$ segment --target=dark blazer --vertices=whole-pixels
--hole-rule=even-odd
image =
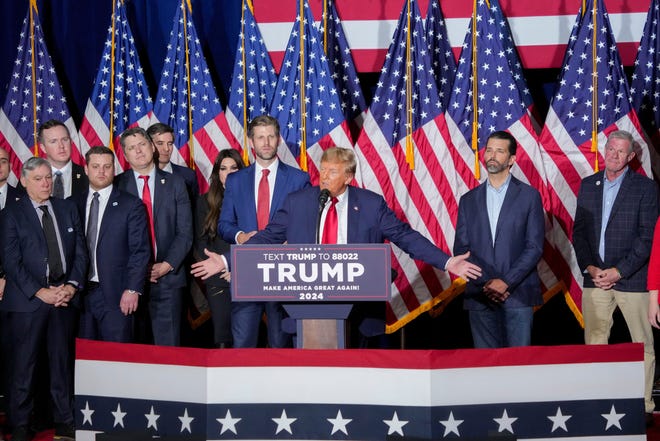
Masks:
[[[75,163],[72,163],[72,181],[71,196],[83,193],[87,191],[89,187],[89,183],[88,178],[84,170],[84,167],[79,165]]]
[[[223,238],[230,243],[235,243],[235,237],[238,232],[249,232],[257,230],[257,217],[255,197],[255,173],[256,167],[255,164],[228,175],[225,187],[225,193],[219,223],[219,230]],[[276,180],[270,206],[270,220],[283,204],[288,194],[306,187],[310,185],[308,174],[279,161]]]
[[[522,307],[539,305],[543,303],[540,283],[536,268],[543,252],[545,232],[544,213],[539,191],[511,176],[510,181],[497,222],[494,246],[487,210],[487,182],[483,183],[461,197],[459,207],[453,251],[457,255],[470,251],[469,261],[481,267],[482,276],[466,285],[464,305],[466,309],[483,309],[487,303],[482,287],[488,280],[498,278],[503,280],[509,287],[510,296],[502,305],[506,308]]]
[[[130,289],[143,294],[151,253],[146,211],[141,199],[120,190],[115,186],[112,190],[99,226],[96,251],[97,269],[100,286],[106,301],[106,305],[114,305],[118,308],[124,290]],[[72,197],[78,208],[81,219],[86,219],[88,215],[86,208],[88,192]]]
[[[161,170],[156,167],[155,186],[152,190],[154,225],[157,247],[156,262],[167,262],[175,269],[159,279],[158,284],[167,287],[182,287],[186,285],[186,270],[183,264],[192,245],[193,231],[192,211],[185,183],[180,177]],[[114,178],[118,188],[131,194],[141,199],[141,195],[138,195],[134,172],[130,169]]]
[[[15,204],[21,197],[25,196],[25,192],[19,189],[8,184],[7,185],[7,194],[5,204],[5,208],[8,206]]]
[[[195,171],[188,167],[177,165],[172,163],[172,173],[182,178],[185,182],[188,191],[189,199],[193,205],[199,195],[199,187],[197,177]]]
[[[47,274],[47,259],[48,253],[46,241],[40,221],[29,197],[25,195],[15,203],[0,212],[0,237],[2,260],[7,277],[4,299],[0,303],[0,310],[16,312],[34,312],[42,303],[35,295],[39,289],[48,287]],[[58,226],[66,263],[65,280],[76,282],[81,289],[86,279],[88,260],[83,228],[76,206],[72,201],[51,198],[51,202]],[[78,296],[74,296],[73,304],[76,304]]]
[[[590,264],[602,269],[617,267],[623,278],[616,283],[615,289],[626,292],[639,292],[646,291],[647,271],[655,223],[658,216],[658,199],[657,184],[652,180],[628,169],[623,179],[611,212],[608,224],[605,231],[605,260],[601,259],[598,252],[601,226],[604,170],[583,179],[579,190],[573,232],[573,244],[580,269],[584,272]],[[587,273],[583,283],[584,287],[595,287],[591,279]]]
[[[415,259],[421,260],[443,270],[449,257],[421,234],[397,218],[381,196],[368,190],[350,186],[348,192],[347,235],[347,243],[383,243],[386,239],[392,242]],[[286,199],[282,207],[274,216],[268,226],[250,239],[248,243],[252,244],[273,243],[307,244],[316,242],[316,228],[320,189],[315,185],[290,194]]]

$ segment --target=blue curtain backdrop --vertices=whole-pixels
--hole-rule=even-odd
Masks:
[[[37,0],[40,19],[46,39],[46,43],[65,94],[69,101],[69,108],[77,123],[81,120],[93,84],[110,23],[113,0]],[[193,18],[217,91],[223,101],[228,94],[240,24],[241,0],[192,0]],[[180,0],[126,0],[128,18],[152,97],[154,97],[160,76],[175,10],[180,4]],[[21,29],[29,4],[29,0],[0,0],[0,106],[4,100],[12,71]]]

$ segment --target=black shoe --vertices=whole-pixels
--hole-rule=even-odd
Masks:
[[[652,413],[645,413],[645,421],[646,427],[650,427],[654,425],[654,414]]]
[[[55,423],[55,431],[54,440],[71,440],[71,441],[75,440],[75,429],[73,423]]]
[[[32,440],[32,433],[28,426],[18,426],[13,429],[11,440],[14,441],[28,441]]]

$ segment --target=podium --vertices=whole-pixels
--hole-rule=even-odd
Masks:
[[[386,244],[297,245],[285,244],[281,245],[235,245],[231,246],[232,288],[232,301],[280,301],[290,317],[296,321],[296,347],[311,349],[345,349],[345,323],[354,302],[373,301],[389,301],[391,293],[391,277],[390,246]]]

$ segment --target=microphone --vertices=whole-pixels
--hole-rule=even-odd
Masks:
[[[320,208],[323,208],[327,202],[330,197],[330,192],[328,189],[324,189],[320,191],[319,200],[319,204]]]

